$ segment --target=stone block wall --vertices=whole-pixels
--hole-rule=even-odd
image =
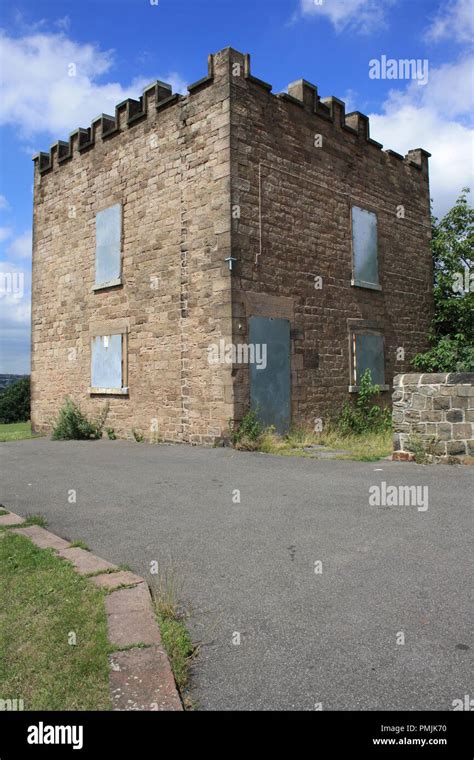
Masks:
[[[367,328],[379,331],[384,337],[386,384],[395,374],[409,371],[411,357],[427,348],[427,335],[433,312],[430,236],[428,159],[424,150],[411,151],[405,158],[385,149],[369,136],[369,119],[360,113],[346,114],[344,104],[336,98],[321,99],[316,87],[303,79],[288,85],[288,93],[272,94],[270,85],[251,75],[249,57],[231,50],[233,76],[231,82],[231,190],[233,207],[240,211],[232,220],[232,254],[236,260],[232,281],[232,310],[235,342],[247,342],[249,320],[252,315],[287,318],[291,326],[291,352],[292,422],[301,426],[337,413],[349,397],[350,375],[350,336],[352,329]],[[360,206],[377,214],[380,291],[353,286],[351,212],[352,204]],[[250,405],[250,368],[241,366],[234,371],[235,416],[238,420]],[[390,385],[382,394],[382,403],[390,403]],[[405,216],[396,215],[401,205]]]
[[[220,437],[233,413],[231,371],[228,365],[209,366],[206,346],[223,338],[229,341],[232,333],[230,275],[226,260],[230,255],[230,229],[229,60],[226,51],[210,57],[207,77],[190,86],[188,96],[171,95],[171,89],[159,82],[147,88],[139,101],[127,100],[117,106],[115,116],[95,120],[87,130],[76,130],[68,143],[55,143],[49,154],[41,153],[35,159],[32,310],[32,426],[35,431],[49,431],[66,394],[76,400],[87,413],[95,417],[108,401],[110,408],[107,423],[119,437],[130,437],[133,427],[149,438],[210,444]],[[91,336],[108,333],[121,329],[127,334],[128,395],[100,395],[91,393]],[[122,203],[123,215],[121,285],[95,291],[95,213],[116,203]]]
[[[394,447],[393,460],[413,460],[413,443],[417,441],[422,443],[424,448],[436,461],[457,463],[474,463],[474,373],[450,373],[428,374],[413,373],[397,375],[394,379],[393,408]]]

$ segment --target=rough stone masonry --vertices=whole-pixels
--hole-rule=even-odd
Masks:
[[[436,462],[474,464],[474,373],[463,372],[455,373],[430,373],[432,374],[412,373],[396,376],[394,380],[393,407],[393,459],[402,461],[414,459],[414,448],[419,445]]]
[[[423,149],[412,150],[404,157],[386,149],[369,137],[369,118],[358,112],[346,114],[344,103],[334,97],[320,99],[316,87],[303,79],[289,85],[287,93],[273,94],[270,85],[251,75],[249,56],[227,48],[209,57],[207,77],[189,86],[187,96],[173,94],[169,85],[154,81],[139,99],[119,103],[113,116],[103,114],[35,158],[32,311],[32,428],[47,431],[67,394],[89,413],[97,414],[107,400],[111,404],[107,423],[121,436],[129,436],[133,427],[149,438],[212,444],[226,435],[229,420],[239,421],[249,408],[252,396],[252,371],[248,363],[209,362],[209,345],[249,343],[250,318],[289,321],[289,405],[292,424],[307,425],[338,409],[351,392],[356,392],[362,367],[376,366],[385,399],[389,402],[391,377],[407,371],[413,354],[426,349],[426,337],[433,310],[430,242],[428,155]],[[100,266],[110,273],[97,281]]]

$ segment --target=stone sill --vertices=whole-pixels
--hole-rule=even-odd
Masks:
[[[373,283],[363,281],[356,279],[352,279],[351,282],[351,286],[356,287],[375,290],[378,291],[382,291],[382,289],[381,285]]]
[[[122,283],[122,278],[118,277],[103,283],[97,284],[92,288],[93,292],[108,288],[120,286],[124,283]]]
[[[129,394],[129,387],[119,388],[107,388],[89,387],[88,391],[90,395],[120,395],[124,396]]]
[[[349,385],[348,389],[350,393],[356,393],[360,391],[360,386],[354,385]],[[382,385],[380,385],[380,391],[386,391],[390,390],[390,386],[386,384]]]

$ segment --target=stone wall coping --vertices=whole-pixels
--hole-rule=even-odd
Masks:
[[[395,375],[393,382],[394,388],[411,386],[434,385],[474,385],[474,372],[453,372],[451,373],[410,373]]]

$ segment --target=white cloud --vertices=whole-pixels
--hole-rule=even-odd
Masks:
[[[11,236],[12,232],[11,228],[4,227],[0,227],[0,242],[2,242]]]
[[[303,17],[323,17],[329,19],[338,33],[348,29],[364,34],[369,34],[378,29],[385,26],[385,15],[389,6],[393,5],[396,0],[322,0],[318,4],[317,0],[300,0],[300,12]]]
[[[0,194],[0,210],[5,210],[9,209],[9,204],[5,196]]]
[[[452,2],[442,4],[437,14],[426,31],[425,36],[427,40],[431,42],[438,42],[444,39],[452,39],[460,43],[470,43],[474,37],[474,11],[472,0],[452,0]]]
[[[31,258],[32,250],[32,236],[31,231],[27,231],[15,238],[8,248],[8,254],[16,259],[24,259]]]
[[[381,114],[370,114],[371,134],[376,140],[404,155],[409,149],[421,147],[433,154],[430,160],[430,183],[435,215],[440,216],[448,210],[464,186],[473,186],[472,165],[471,157],[474,145],[474,131],[470,122],[473,105],[473,94],[469,84],[470,80],[466,75],[474,64],[474,57],[430,71],[429,83],[424,88],[412,83],[403,91],[393,90],[383,105]]]
[[[91,119],[102,112],[114,114],[116,105],[127,97],[138,98],[144,86],[150,83],[152,76],[136,78],[127,86],[114,82],[103,83],[98,80],[109,73],[113,64],[113,51],[104,51],[93,45],[76,43],[62,33],[38,33],[18,38],[10,37],[0,32],[3,64],[0,74],[0,98],[3,106],[0,116],[0,124],[12,124],[20,130],[22,139],[29,139],[40,132],[48,132],[54,139],[63,138],[72,130],[80,126],[87,126]],[[185,83],[177,73],[173,72],[170,76],[171,82],[178,91],[185,88]],[[157,75],[156,78],[166,81],[166,77]]]

